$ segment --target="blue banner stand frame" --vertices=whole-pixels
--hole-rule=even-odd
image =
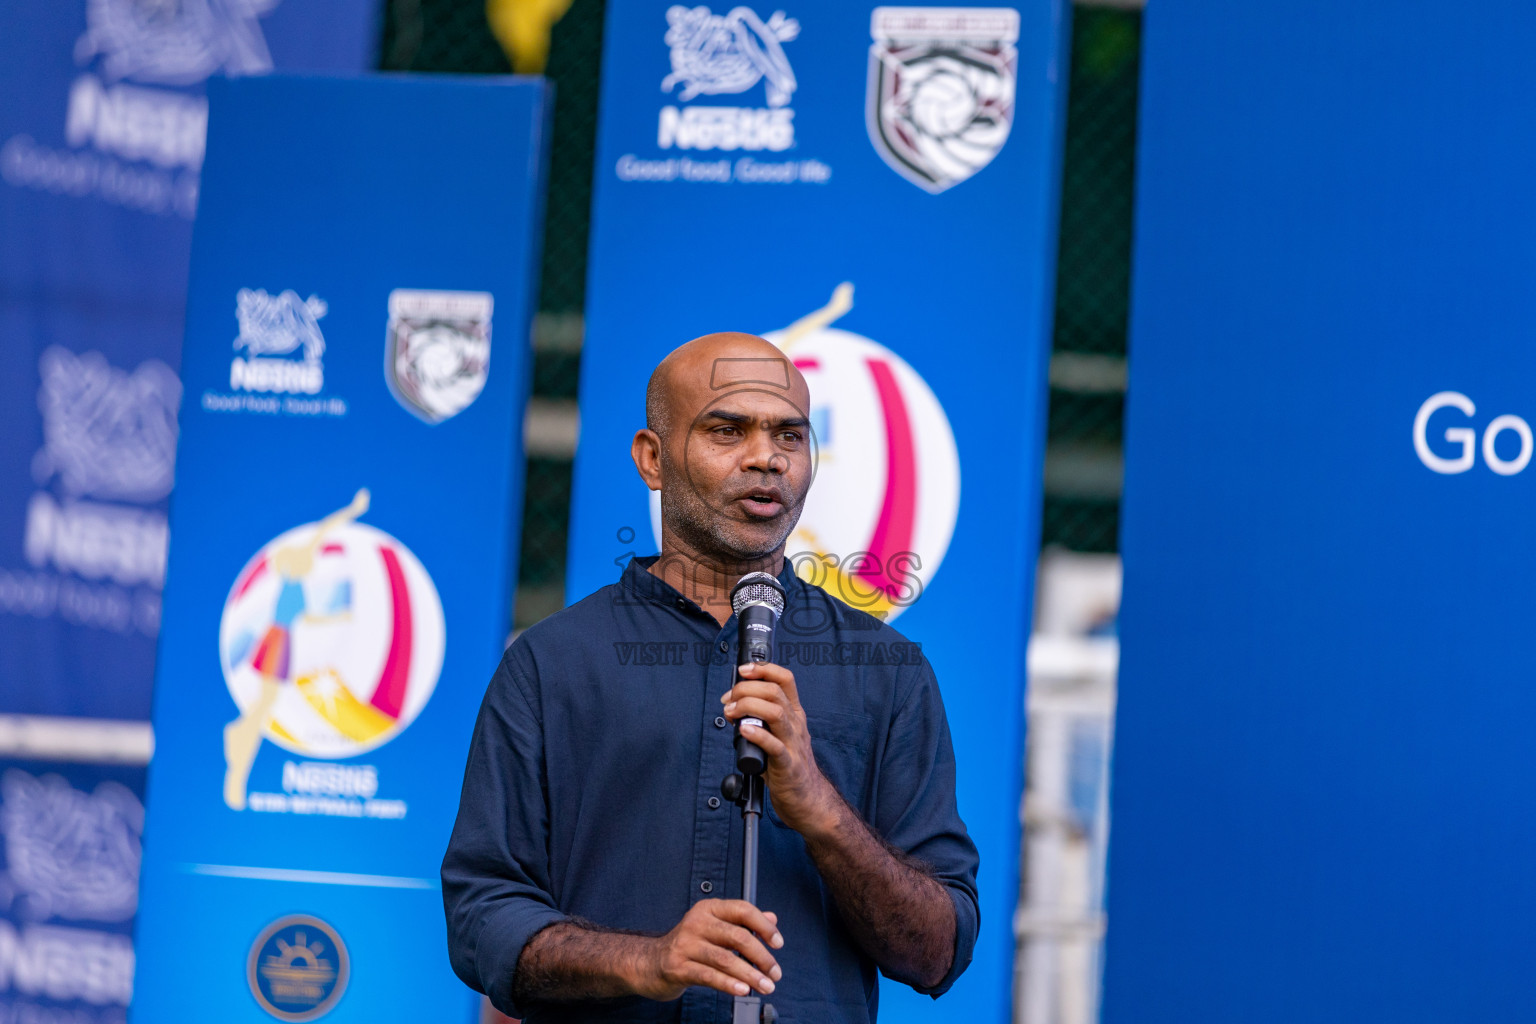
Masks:
[[[469,732],[508,632],[522,494],[522,421],[529,385],[531,325],[541,229],[548,89],[538,80],[381,77],[357,80],[273,77],[210,83],[211,127],[201,212],[195,232],[184,363],[187,395],[153,717],[158,745],[151,773],[134,1020],[271,1021],[324,1013],[328,1021],[471,1019],[476,1001],[449,968],[437,872],[456,811]]]

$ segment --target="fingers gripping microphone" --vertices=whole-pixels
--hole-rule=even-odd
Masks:
[[[765,572],[754,572],[743,576],[731,591],[731,602],[738,621],[737,665],[771,661],[774,630],[785,605],[785,590],[774,576]],[[741,725],[749,723],[763,728],[763,721],[752,716],[738,720],[735,738],[738,770],[745,775],[761,774],[767,761],[762,749],[741,735]]]

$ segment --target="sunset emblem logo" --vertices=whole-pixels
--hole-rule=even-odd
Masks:
[[[256,1002],[272,1017],[285,1022],[309,1022],[324,1016],[340,1001],[349,979],[350,961],[346,947],[335,929],[317,918],[306,915],[293,915],[274,922],[263,930],[251,947],[247,964],[247,980]]]
[[[390,742],[420,714],[437,684],[445,649],[444,617],[437,590],[420,561],[396,538],[357,521],[369,508],[369,491],[360,489],[351,504],[319,521],[295,527],[265,544],[238,574],[225,604],[218,638],[224,678],[241,715],[224,728],[225,803],[234,810],[244,809],[250,768],[264,738],[305,757],[346,759]]]

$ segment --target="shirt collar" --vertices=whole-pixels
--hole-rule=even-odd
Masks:
[[[681,592],[664,580],[647,570],[659,560],[659,555],[633,557],[626,567],[621,578],[621,585],[640,598],[675,607],[678,598],[682,598],[701,614],[708,615],[694,603],[691,597]],[[786,557],[780,572],[777,577],[786,594],[786,607],[795,600],[804,584],[796,574],[793,563]]]

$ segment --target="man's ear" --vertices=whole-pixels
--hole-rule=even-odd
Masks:
[[[649,429],[641,429],[633,437],[631,451],[632,457],[638,472],[651,491],[659,491],[662,485],[661,462],[661,440],[655,432]]]

